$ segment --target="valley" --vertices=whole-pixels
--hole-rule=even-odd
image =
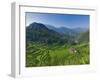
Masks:
[[[87,30],[83,32],[80,33],[70,29],[66,28],[66,30],[61,28],[61,30],[59,30],[55,28],[51,29],[44,24],[40,23],[37,23],[35,22],[31,24],[27,27],[26,28],[26,67],[31,67],[48,66],[54,66],[71,65],[79,65],[88,64],[90,63],[90,59],[89,55],[90,57],[89,46],[89,30]]]

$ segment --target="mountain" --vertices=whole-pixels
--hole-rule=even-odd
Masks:
[[[64,27],[61,27],[57,28],[51,25],[46,25],[46,27],[59,33],[62,34],[69,36],[73,36],[77,34],[77,32],[72,29]]]
[[[78,37],[78,41],[81,42],[89,42],[89,29],[88,31],[81,33],[80,34]]]
[[[67,42],[68,38],[63,35],[62,35],[59,33],[53,30],[47,28],[46,25],[45,25],[41,23],[37,23],[35,22],[31,24],[27,27],[26,28],[26,41],[28,42],[29,41],[40,42],[49,43],[47,44],[52,43],[62,43]]]
[[[58,29],[56,27],[48,24],[45,24],[45,25],[48,29],[56,31]]]
[[[72,29],[72,30],[78,33],[85,32],[89,30],[88,28],[76,28]]]
[[[57,28],[51,25],[44,24],[40,23],[33,22],[33,23],[26,27],[26,42],[32,41],[33,42],[39,42],[51,44],[52,43],[64,43],[62,44],[67,43],[74,43],[75,41],[84,42],[84,41],[87,42],[89,41],[89,29],[87,32],[85,28],[82,32],[81,28],[71,29],[64,27]]]
[[[57,32],[61,33],[72,36],[76,34],[77,33],[73,30],[65,27],[61,27],[59,28],[58,28]]]
[[[46,27],[59,33],[60,33],[72,36],[75,35],[79,34],[80,33],[88,31],[90,29],[84,28],[78,28],[80,27],[76,28],[69,28],[62,26],[64,27],[60,27],[58,28],[54,26],[46,24]]]

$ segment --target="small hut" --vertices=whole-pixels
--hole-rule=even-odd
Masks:
[[[77,53],[77,49],[73,48],[71,48],[70,47],[69,52],[75,54],[73,53]]]

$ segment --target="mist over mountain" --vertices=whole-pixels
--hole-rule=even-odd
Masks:
[[[47,28],[55,31],[59,33],[61,33],[67,35],[74,36],[78,34],[83,32],[87,32],[89,30],[86,28],[73,28],[73,29],[62,26],[63,27],[57,27],[50,25],[46,24],[46,26]]]
[[[77,27],[79,28],[74,28],[73,30],[78,33],[81,33],[89,31],[89,29],[87,28],[81,28]]]
[[[54,26],[50,25],[46,25],[46,27],[59,33],[60,33],[68,35],[75,34],[75,31],[69,28],[64,27],[60,27],[58,28]]]
[[[88,35],[89,31],[80,29],[81,28],[73,29],[68,28],[64,27],[61,27],[57,28],[51,25],[44,24],[35,22],[32,23],[28,26],[26,28],[26,39],[27,43],[29,41],[39,42],[50,43],[48,44],[53,43],[72,43],[77,39],[79,41],[83,41],[81,40],[85,41],[88,41],[89,33]]]

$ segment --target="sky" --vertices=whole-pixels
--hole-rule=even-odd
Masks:
[[[75,14],[61,14],[55,13],[57,14],[53,13],[42,13],[30,12],[26,12],[25,14],[26,26],[27,26],[34,22],[40,23],[47,24],[54,26],[58,28],[60,27],[75,28],[88,28],[89,26],[89,15],[85,15]]]

